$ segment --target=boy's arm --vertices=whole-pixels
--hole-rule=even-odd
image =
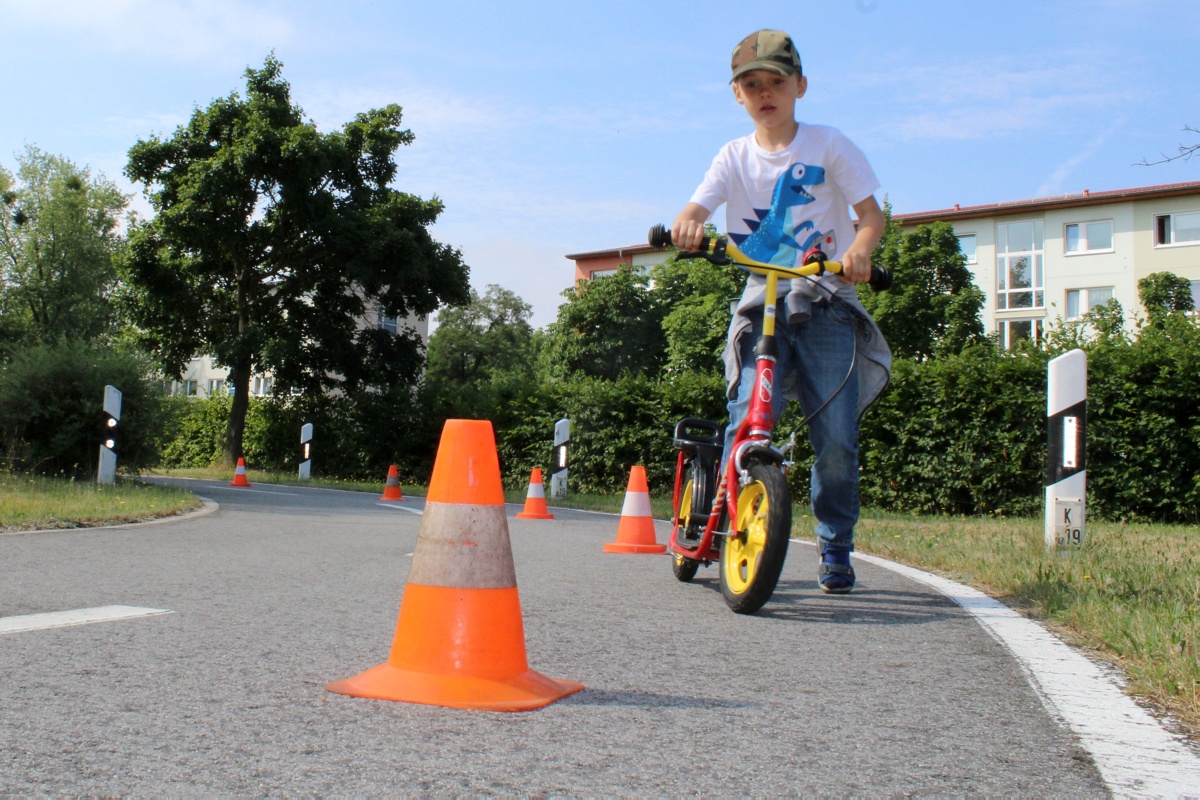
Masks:
[[[885,227],[885,221],[881,208],[873,195],[852,206],[858,217],[857,233],[854,240],[840,258],[844,268],[840,278],[846,283],[864,283],[871,279],[871,254],[882,237]]]
[[[677,217],[673,223],[671,231],[673,244],[680,249],[686,251],[694,251],[699,248],[701,240],[704,236],[704,224],[711,215],[710,211],[697,203],[689,202]]]

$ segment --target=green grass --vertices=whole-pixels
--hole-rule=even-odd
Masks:
[[[385,484],[385,477],[381,476],[378,481],[361,481],[327,477],[314,477],[306,481],[299,480],[297,473],[292,470],[286,473],[251,469],[247,468],[247,480],[252,484],[302,485],[312,487],[382,494]],[[148,477],[159,476],[205,480],[232,481],[234,473],[233,468],[210,467],[212,468],[175,468],[149,471],[145,473]],[[426,487],[401,483],[401,491],[404,496],[424,496]]]
[[[145,485],[134,481],[122,480],[114,485],[101,485],[53,478],[42,478],[0,473],[0,532],[51,529],[68,529],[135,522],[175,515],[200,507],[201,501],[192,494],[172,488]]]

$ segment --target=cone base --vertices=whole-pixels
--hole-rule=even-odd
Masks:
[[[611,553],[638,554],[660,554],[666,552],[666,546],[658,544],[646,544],[619,542],[604,543],[604,552]]]
[[[249,487],[250,485],[248,481],[242,481],[240,482],[235,480],[228,485],[231,487]]]
[[[400,669],[385,662],[357,676],[328,684],[325,688],[331,692],[356,697],[441,706],[460,709],[511,712],[538,709],[584,688],[582,684],[570,681],[552,679],[531,670],[513,676],[492,678],[458,675],[443,675]]]
[[[548,513],[526,512],[519,512],[515,517],[522,519],[554,519],[554,515]]]
[[[379,500],[384,501],[395,501],[404,499],[399,491],[389,492],[385,490],[384,494],[380,496]]]

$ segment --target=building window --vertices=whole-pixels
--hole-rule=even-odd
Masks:
[[[1066,312],[1065,317],[1070,320],[1078,319],[1088,313],[1092,308],[1103,305],[1113,298],[1113,287],[1101,287],[1097,288],[1068,290],[1066,294]]]
[[[960,250],[965,257],[967,264],[977,264],[976,249],[976,234],[967,234],[958,236]]]
[[[198,395],[198,381],[194,380],[185,380],[178,382],[180,393],[184,396],[193,397]]]
[[[1191,293],[1193,302],[1193,310],[1200,310],[1200,281],[1194,281],[1196,280],[1190,282]]]
[[[253,380],[253,387],[252,394],[259,396],[265,396],[270,394],[272,386],[272,379],[268,377],[255,377]]]
[[[997,328],[1002,345],[1007,349],[1013,348],[1021,340],[1031,340],[1037,343],[1041,343],[1044,330],[1044,320],[1039,318],[1021,319],[1002,320],[997,323]]]
[[[615,269],[603,269],[593,270],[589,275],[589,280],[594,280],[598,278],[615,275],[618,273],[618,269],[614,268]]]
[[[1166,246],[1182,244],[1188,244],[1200,242],[1200,211],[1156,216],[1155,246]]]
[[[1043,222],[1039,220],[997,224],[997,279],[996,307],[999,310],[1033,308],[1044,308]]]
[[[1111,221],[1092,222],[1071,224],[1065,226],[1064,236],[1065,252],[1071,254],[1113,251],[1113,227]]]
[[[210,397],[215,396],[225,391],[225,381],[221,379],[208,379],[208,394]]]
[[[378,326],[389,333],[396,334],[398,331],[398,317],[385,315],[382,309],[378,309]]]

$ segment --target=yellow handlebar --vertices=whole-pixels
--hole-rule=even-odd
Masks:
[[[843,266],[840,262],[822,259],[793,267],[787,267],[754,260],[739,250],[734,244],[723,237],[706,237],[701,244],[701,252],[720,258],[725,258],[750,272],[766,276],[773,274],[777,277],[803,277],[819,275],[828,272],[838,274],[842,272]]]

